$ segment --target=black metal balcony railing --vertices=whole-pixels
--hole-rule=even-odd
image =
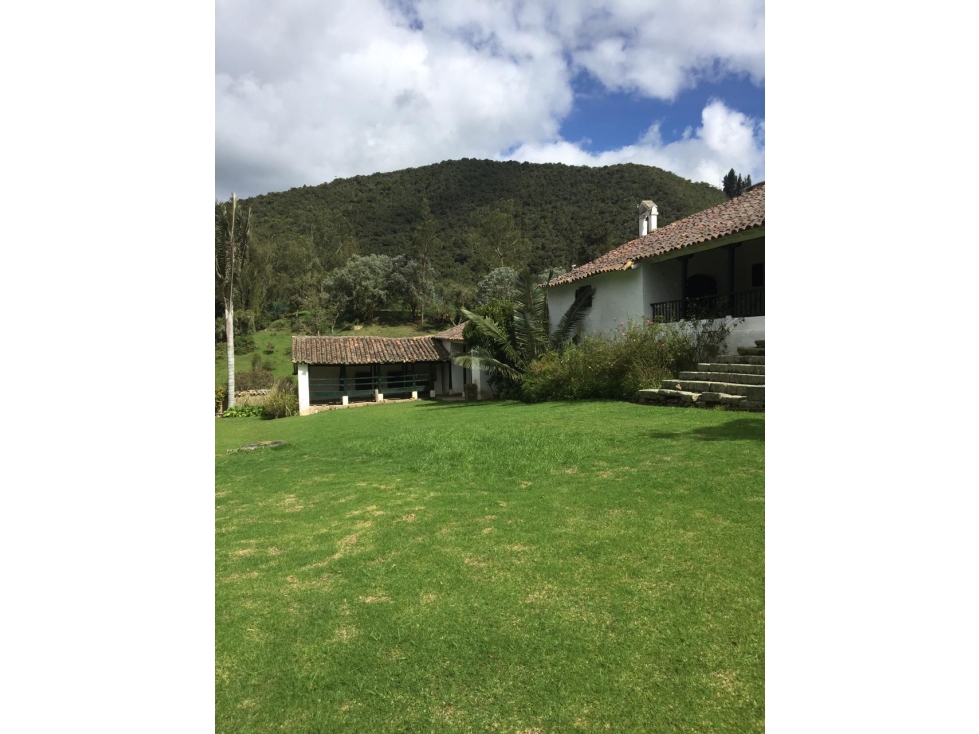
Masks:
[[[765,315],[764,300],[764,288],[721,295],[676,300],[651,304],[653,321],[672,322],[688,319],[703,319],[730,316],[734,318]]]
[[[426,393],[432,389],[432,379],[426,375],[408,374],[406,375],[368,376],[360,377],[350,376],[343,378],[309,378],[310,401],[337,399],[344,396],[353,397],[365,397],[372,396],[376,388],[382,395],[417,392]]]

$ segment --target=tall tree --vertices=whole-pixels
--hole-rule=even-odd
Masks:
[[[424,197],[421,208],[421,221],[416,228],[412,244],[414,253],[418,264],[423,292],[427,294],[432,288],[432,262],[443,246],[438,236],[439,222],[431,213],[428,199]],[[425,307],[426,299],[422,298],[420,305],[421,323],[424,327],[425,319]]]
[[[532,246],[529,240],[524,237],[516,221],[514,200],[501,201],[494,209],[481,208],[474,216],[475,226],[469,233],[469,240],[476,262],[484,272],[496,267],[508,266],[517,269],[525,265]]]
[[[477,283],[475,293],[475,300],[478,305],[484,305],[493,300],[516,301],[517,297],[520,292],[520,275],[510,267],[498,267],[493,270]]]
[[[725,194],[730,198],[734,198],[738,193],[739,179],[740,178],[732,167],[722,180],[722,187]]]
[[[382,255],[358,256],[354,255],[344,266],[329,273],[324,280],[322,289],[329,294],[337,293],[343,300],[351,314],[356,317],[368,321],[372,320],[375,309],[382,308],[389,298],[389,281],[393,266],[391,257]]]
[[[242,259],[239,281],[240,304],[246,309],[249,315],[249,327],[253,333],[257,328],[256,320],[260,319],[265,308],[268,294],[273,280],[276,260],[274,243],[265,239],[253,238]]]
[[[224,307],[228,366],[228,406],[232,408],[235,404],[234,313],[235,280],[241,269],[251,236],[251,213],[249,208],[244,217],[240,216],[237,198],[233,193],[230,201],[216,206],[215,251],[215,269],[216,281]]]
[[[750,174],[743,178],[740,174],[736,174],[733,168],[722,178],[722,187],[728,198],[733,198],[739,195],[752,185]]]

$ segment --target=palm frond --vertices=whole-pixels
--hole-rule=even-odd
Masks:
[[[520,356],[511,343],[504,329],[497,324],[493,319],[476,314],[463,308],[462,313],[482,335],[486,336],[508,360],[515,364],[521,361]]]
[[[585,315],[585,304],[595,292],[594,286],[588,285],[581,288],[575,300],[562,317],[551,337],[551,347],[561,350],[570,337],[571,333]]]
[[[531,361],[539,357],[547,350],[549,341],[549,328],[547,312],[546,295],[536,282],[528,269],[519,277],[518,284],[521,294],[521,302],[514,315],[514,332],[518,347],[527,362]]]
[[[483,349],[476,347],[468,354],[453,356],[452,361],[462,367],[470,369],[477,369],[512,379],[517,379],[520,373],[517,369],[493,357]]]

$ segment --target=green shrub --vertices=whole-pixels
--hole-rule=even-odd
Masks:
[[[570,344],[562,353],[552,352],[530,364],[520,383],[520,398],[528,402],[571,399],[607,399],[636,400],[639,389],[658,388],[663,379],[694,368],[697,363],[714,359],[720,352],[734,323],[722,319],[701,322],[661,324],[646,320],[619,324],[619,329],[611,338],[585,337],[576,344]]]
[[[290,378],[284,378],[277,381],[270,393],[266,396],[262,414],[265,419],[272,419],[293,416],[299,413],[298,395]]]
[[[260,369],[248,372],[236,372],[235,377],[235,385],[236,391],[263,389],[268,389],[272,387],[275,381],[274,374],[268,370]]]
[[[253,372],[260,369],[262,360],[261,356],[257,353],[253,353],[251,359],[251,368]]]
[[[243,355],[254,351],[255,347],[254,336],[247,334],[236,334],[234,340],[234,351],[235,355]]]
[[[275,344],[271,341],[266,343],[263,352],[267,355],[272,355],[275,351]]]
[[[270,371],[274,371],[275,365],[273,361],[266,359],[261,361],[260,370]]]
[[[263,409],[261,406],[253,405],[236,405],[225,410],[222,417],[229,418],[260,416],[263,414]]]
[[[227,387],[223,385],[215,387],[215,413],[221,413],[225,404],[227,396]]]

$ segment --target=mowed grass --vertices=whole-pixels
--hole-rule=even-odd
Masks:
[[[747,732],[764,729],[764,415],[653,407],[611,402],[439,404],[426,402],[376,406],[273,421],[230,419],[216,420],[216,718],[218,732],[566,732],[570,731]],[[286,440],[284,447],[228,455],[225,450],[258,440]]]

